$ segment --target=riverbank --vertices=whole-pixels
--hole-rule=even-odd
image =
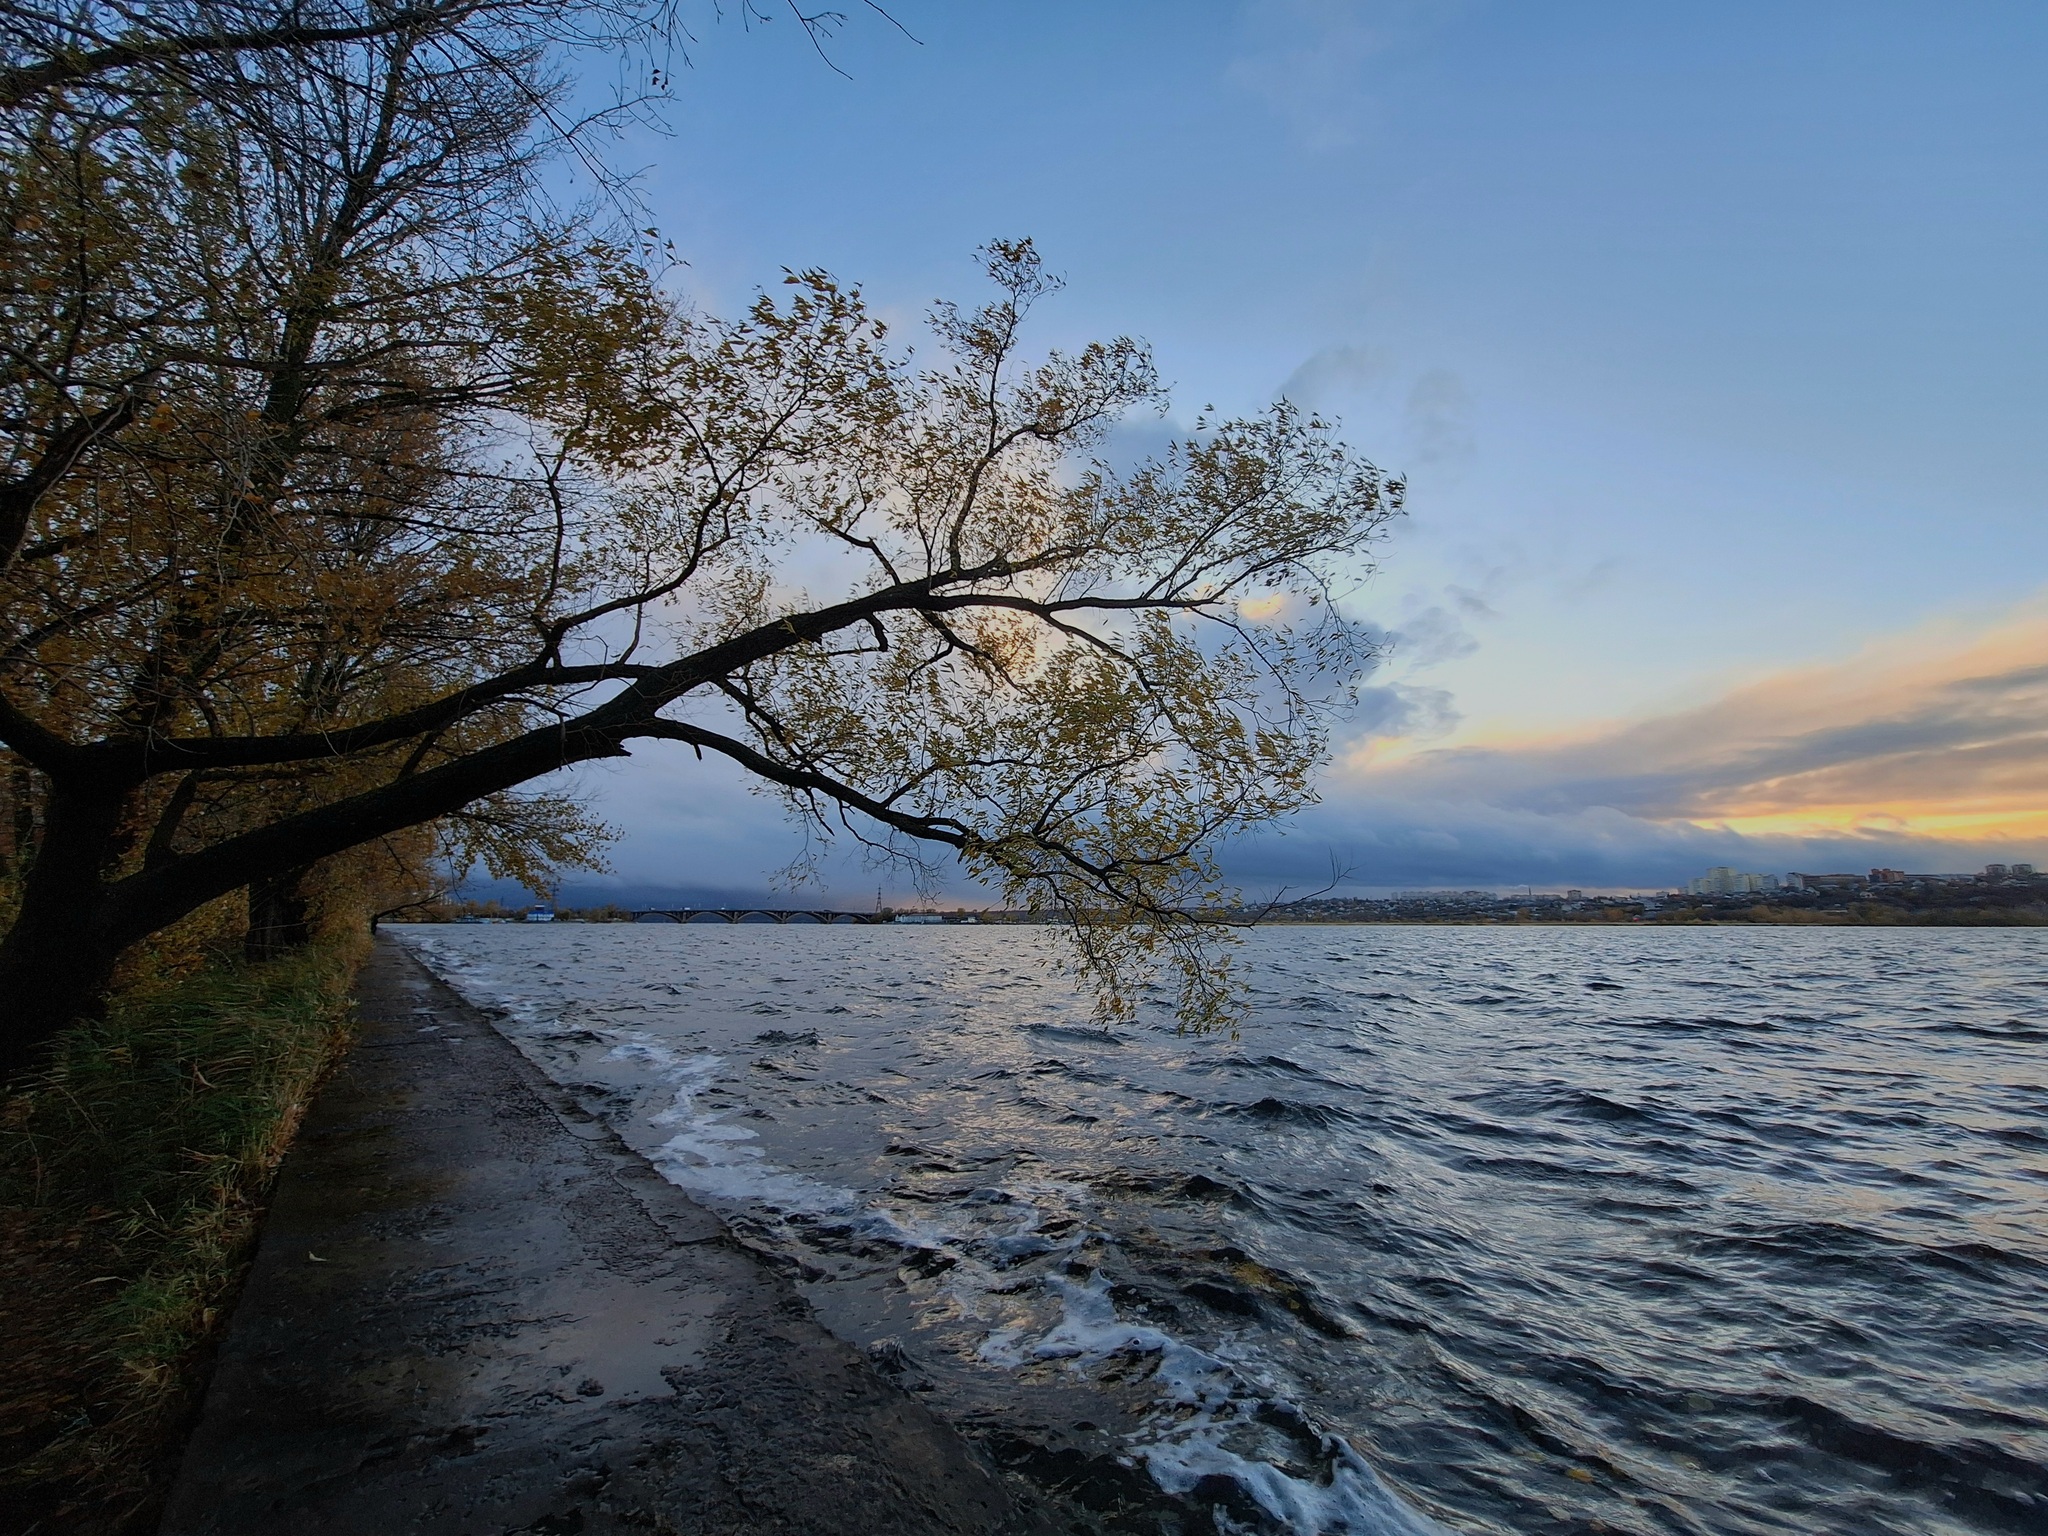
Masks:
[[[380,944],[359,981],[360,1043],[313,1108],[286,1166],[163,1527],[166,1536],[297,1533],[627,1532],[1048,1533],[1075,1528],[1026,1485],[988,1465],[963,1439],[818,1324],[789,1281],[730,1240],[721,1225],[539,1075],[487,1022],[393,943]]]
[[[0,1530],[123,1536],[153,1529],[203,1382],[210,1347],[241,1277],[270,1183],[310,1096],[348,1044],[349,985],[365,946],[354,934],[331,936],[292,959],[255,967],[226,963],[119,999],[106,1020],[66,1032],[44,1071],[13,1087],[0,1120],[0,1357]]]

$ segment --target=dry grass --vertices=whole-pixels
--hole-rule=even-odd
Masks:
[[[217,1330],[243,1272],[271,1180],[314,1088],[347,1047],[348,989],[364,950],[360,938],[330,938],[293,958],[258,967],[223,965],[126,1000],[102,1023],[78,1027],[62,1040],[47,1070],[6,1101],[0,1125],[0,1361],[0,1530],[45,1536],[88,1532],[122,1536],[151,1529],[184,1438]]]

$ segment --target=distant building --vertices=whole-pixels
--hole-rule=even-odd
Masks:
[[[1872,868],[1868,879],[1874,884],[1904,883],[1909,877],[1904,871],[1887,868]]]
[[[1780,883],[1775,875],[1742,872],[1727,866],[1718,866],[1709,869],[1704,876],[1688,881],[1687,893],[1693,895],[1726,895],[1747,894],[1777,890]]]
[[[556,917],[555,911],[549,906],[543,904],[530,907],[524,915],[524,920],[531,923],[552,922]]]
[[[2015,863],[2009,866],[2010,876],[2017,879],[2022,878],[2031,879],[2037,876],[2035,866],[2030,863]]]
[[[1789,878],[1793,888],[1820,891],[1855,891],[1865,887],[1870,883],[1865,876],[1846,873],[1818,873],[1792,872]]]
[[[2010,871],[2007,865],[2000,863],[1992,863],[1985,866],[1983,872],[1983,878],[1990,880],[2001,880],[2009,877]]]
[[[941,924],[946,920],[938,913],[902,913],[894,916],[893,921],[896,924],[912,925]]]
[[[1567,900],[1575,901],[1582,900],[1584,896],[1584,892],[1580,889],[1576,888],[1569,888],[1565,894]]]

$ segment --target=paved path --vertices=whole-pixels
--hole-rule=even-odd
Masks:
[[[601,1533],[1047,1536],[1073,1528],[820,1327],[792,1286],[728,1239],[719,1224],[558,1092],[481,1018],[388,938],[380,943],[360,986],[361,1044],[315,1105],[288,1160],[164,1523],[164,1536],[561,1536]]]

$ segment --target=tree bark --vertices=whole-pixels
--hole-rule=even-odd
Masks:
[[[20,912],[0,947],[0,998],[5,1004],[7,1027],[0,1031],[0,1080],[10,1080],[37,1064],[49,1039],[72,1023],[101,1012],[122,944],[113,930],[104,876],[123,845],[126,789],[95,786],[92,790],[52,783],[40,843],[23,889]]]
[[[47,1041],[70,1024],[102,1010],[116,961],[125,948],[217,897],[251,886],[253,907],[262,900],[258,887],[301,875],[310,862],[437,816],[570,763],[622,753],[621,739],[633,733],[629,724],[607,722],[602,728],[575,723],[536,730],[445,765],[242,835],[113,881],[108,878],[134,838],[126,816],[132,787],[127,781],[77,777],[52,779],[43,834],[15,925],[0,944],[0,1082],[35,1066]]]
[[[9,794],[11,819],[8,867],[16,879],[22,878],[32,865],[36,841],[37,824],[34,775],[26,762],[16,756],[9,767]]]
[[[305,882],[313,866],[302,865],[253,881],[249,888],[249,923],[244,949],[247,960],[260,962],[278,959],[306,945],[311,935],[311,905]]]

